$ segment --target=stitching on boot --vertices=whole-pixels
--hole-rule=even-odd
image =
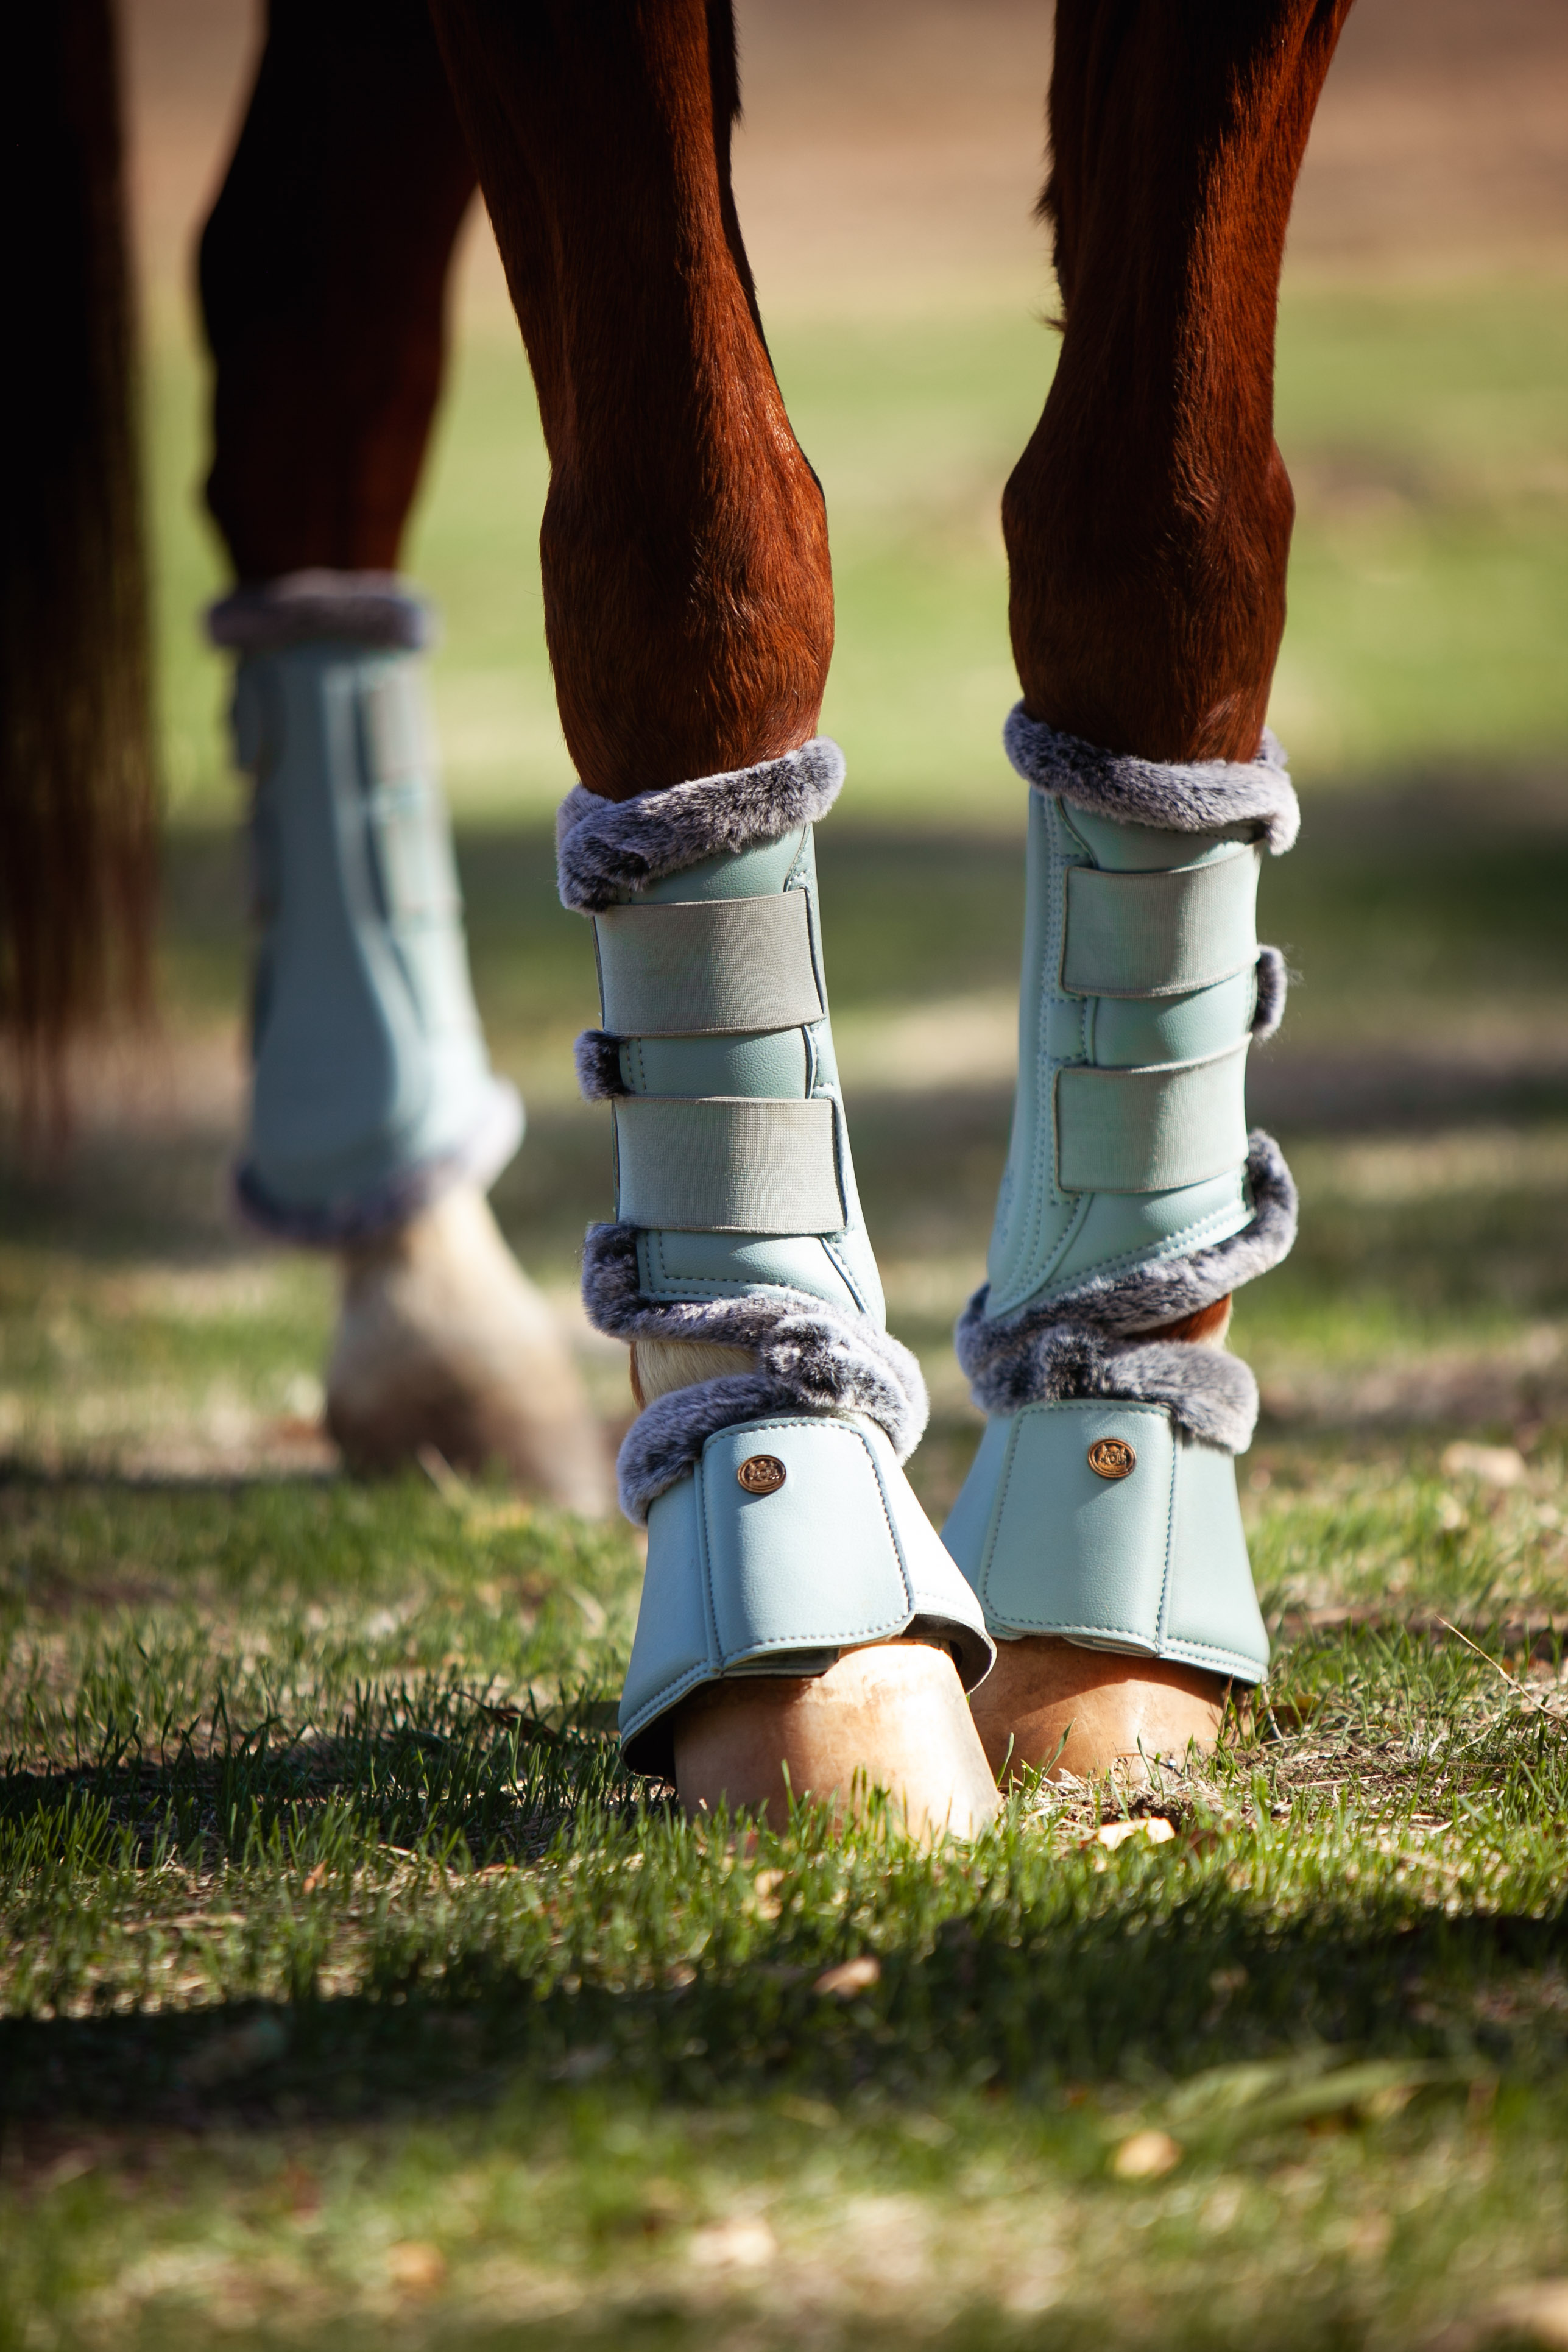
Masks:
[[[622,896],[718,855],[731,855],[782,836],[826,814],[842,787],[846,763],[837,744],[824,736],[779,759],[736,772],[696,779],[617,804],[576,784],[563,802],[557,819],[558,881],[563,905],[584,914],[601,913]]]
[[[1240,823],[1255,823],[1274,856],[1290,849],[1298,835],[1300,812],[1282,747],[1267,729],[1252,762],[1203,761],[1167,764],[1110,752],[1030,718],[1020,700],[1010,712],[1004,730],[1004,747],[1016,771],[1035,788],[1058,794],[1068,803],[1114,820],[1182,833],[1215,833]]]
[[[215,646],[245,653],[273,651],[305,643],[342,640],[363,647],[422,650],[433,644],[437,633],[432,610],[394,572],[340,572],[316,568],[281,576],[270,582],[238,587],[206,608],[205,622],[209,641]]]

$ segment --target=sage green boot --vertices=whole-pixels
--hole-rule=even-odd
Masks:
[[[1277,1145],[1246,1125],[1243,1082],[1249,1043],[1277,1026],[1285,992],[1282,959],[1256,940],[1255,903],[1262,854],[1291,845],[1298,803],[1272,738],[1254,762],[1167,766],[1109,755],[1029,719],[1019,705],[1009,722],[1006,747],[1031,790],[1017,1096],[984,1285],[960,1319],[958,1353],[989,1423],[973,1466],[944,1529],[944,1540],[983,1603],[988,1629],[1001,1642],[1036,1633],[1196,1667],[1224,1678],[1254,1683],[1266,1673],[1268,1643],[1255,1598],[1236,1490],[1233,1456],[1249,1443],[1258,1407],[1253,1376],[1235,1356],[1167,1334],[1285,1255],[1295,1234],[1295,1191]]]

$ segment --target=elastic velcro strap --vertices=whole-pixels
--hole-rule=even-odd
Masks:
[[[1215,863],[1166,872],[1108,872],[1088,867],[1068,867],[1061,978],[1064,991],[1086,996],[1155,996],[1181,992],[1213,984],[1249,967],[1257,957],[1256,918],[1258,854],[1246,847]]]
[[[595,918],[605,1028],[617,1035],[684,1035],[779,1030],[820,1021],[825,1012],[812,956],[806,891],[791,890],[763,897],[611,908]]]
[[[1142,1193],[1181,1189],[1239,1169],[1247,1159],[1247,1140],[1244,1107],[1245,1041],[1237,1047],[1198,1062],[1142,1069],[1110,1070],[1071,1066],[1057,1072],[1055,1104],[1058,1187],[1064,1192]]]
[[[628,1095],[615,1098],[618,1222],[646,1228],[803,1235],[842,1232],[847,1221],[838,1185],[833,1105],[829,1099],[689,1098]]]

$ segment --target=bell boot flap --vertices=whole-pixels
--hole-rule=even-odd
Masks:
[[[994,1637],[1038,1634],[1186,1663],[1242,1682],[1256,1683],[1268,1669],[1268,1643],[1253,1588],[1230,1454],[1190,1436],[1165,1408],[1079,1400],[1031,1405],[989,1423],[975,1463],[943,1531],[943,1540],[980,1598]]]
[[[639,1772],[673,1772],[668,1712],[697,1685],[746,1672],[806,1675],[823,1672],[847,1649],[910,1633],[949,1645],[966,1689],[981,1680],[993,1658],[978,1601],[932,1529],[879,1427],[865,1422],[781,1415],[728,1428],[708,1438],[694,1470],[656,1498],[648,1512],[648,1552],[642,1605],[619,1717],[627,1762]]]

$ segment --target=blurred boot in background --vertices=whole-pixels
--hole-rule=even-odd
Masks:
[[[608,1465],[579,1377],[546,1306],[509,1254],[484,1196],[523,1132],[516,1090],[492,1075],[472,996],[453,855],[421,673],[430,616],[395,569],[443,374],[447,268],[475,183],[423,5],[275,0],[255,87],[229,172],[201,242],[200,292],[215,365],[214,459],[206,493],[239,583],[208,615],[213,640],[239,656],[234,712],[237,761],[254,776],[254,875],[260,933],[252,1026],[255,1076],[249,1136],[237,1182],[245,1213],[268,1232],[339,1255],[344,1298],[327,1381],[327,1422],[353,1465],[384,1469],[430,1445],[459,1468],[500,1463],[521,1486],[584,1511],[605,1507]]]

